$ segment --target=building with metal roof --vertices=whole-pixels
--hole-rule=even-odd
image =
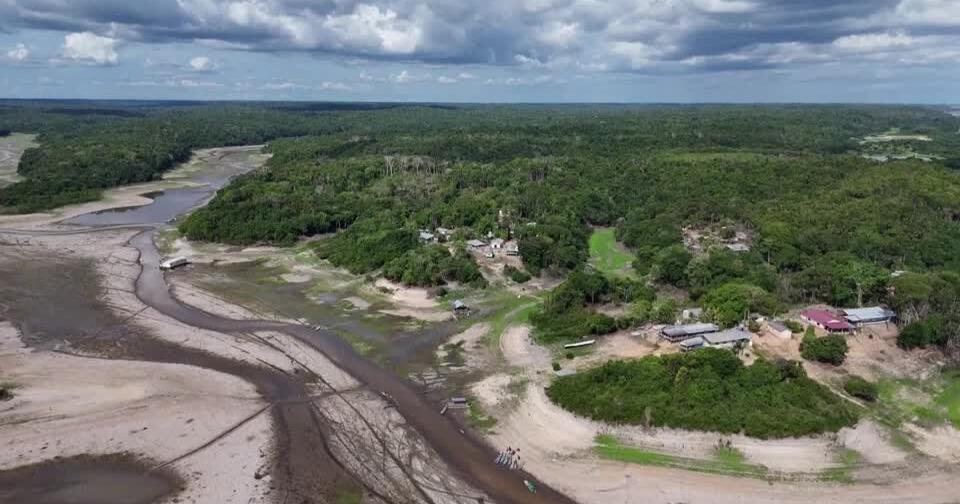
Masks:
[[[829,332],[834,333],[839,333],[850,332],[854,327],[841,317],[827,310],[821,310],[811,309],[802,312],[801,317],[808,322]]]
[[[720,329],[717,325],[708,323],[698,323],[696,324],[690,324],[667,326],[660,330],[662,338],[672,342],[677,342],[692,338],[700,335],[719,331]]]
[[[702,337],[704,339],[706,346],[717,348],[733,348],[748,345],[751,340],[752,334],[741,329],[730,329],[720,332],[704,334]]]
[[[720,332],[708,333],[681,341],[679,345],[681,351],[685,352],[702,348],[713,348],[737,350],[749,346],[751,342],[752,333],[739,329],[730,329]]]
[[[849,309],[842,310],[845,319],[851,324],[855,326],[859,326],[889,322],[896,317],[896,313],[891,310],[886,309],[881,306],[872,307]]]

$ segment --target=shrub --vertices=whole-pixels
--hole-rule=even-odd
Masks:
[[[848,349],[845,337],[840,335],[830,335],[820,338],[812,336],[808,333],[804,337],[801,343],[801,354],[804,359],[839,365],[843,363]]]
[[[565,356],[566,356],[567,359],[570,360],[574,359],[575,356],[573,352],[568,351]]]
[[[875,401],[878,396],[878,388],[876,384],[869,382],[858,376],[851,376],[844,384],[844,390],[852,396],[871,402]]]
[[[533,277],[525,271],[516,268],[508,265],[504,267],[504,274],[513,281],[519,284],[522,284],[527,282]]]
[[[554,371],[559,371],[561,368],[561,366],[559,362],[554,361],[552,364],[552,367]]]
[[[924,320],[907,325],[898,336],[897,343],[901,348],[907,349],[922,348],[933,345],[942,345],[946,343],[948,336],[944,330],[943,317],[935,315]]]
[[[782,323],[793,333],[800,333],[804,331],[804,327],[801,323],[794,320],[786,320]]]
[[[617,423],[660,426],[726,433],[741,433],[760,438],[776,438],[834,432],[857,421],[855,410],[825,387],[810,379],[797,363],[759,360],[749,367],[728,351],[707,348],[696,352],[659,356],[648,356],[638,360],[609,362],[599,367],[570,376],[557,378],[547,390],[548,397],[565,409],[599,420]]]
[[[677,302],[672,299],[663,299],[658,301],[653,305],[650,317],[650,319],[657,323],[664,324],[671,324],[675,322],[679,308]]]
[[[724,327],[731,327],[741,320],[751,312],[758,312],[766,314],[773,314],[779,311],[779,305],[775,297],[762,288],[755,285],[743,283],[729,283],[711,290],[703,297],[703,306],[714,322]]]

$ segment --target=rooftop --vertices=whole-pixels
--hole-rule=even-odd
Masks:
[[[842,310],[846,319],[853,323],[865,321],[882,320],[886,320],[895,317],[896,313],[883,307],[875,306],[877,307],[872,307],[849,309]]]
[[[849,323],[833,313],[825,310],[806,310],[801,314],[806,318],[823,326],[831,330],[849,330],[852,328]]]
[[[670,337],[687,335],[697,335],[705,333],[720,331],[718,325],[707,323],[697,323],[695,324],[691,324],[677,325],[664,327],[661,331],[662,334]]]
[[[706,334],[701,337],[711,345],[718,345],[743,341],[750,340],[752,335],[749,332],[738,329],[730,329],[721,332]]]
[[[780,332],[790,330],[783,322],[777,321],[768,321],[767,324],[770,328],[776,331]]]

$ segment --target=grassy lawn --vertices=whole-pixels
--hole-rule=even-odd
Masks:
[[[596,440],[595,452],[600,456],[607,459],[646,465],[675,468],[708,473],[760,478],[766,478],[768,474],[767,469],[762,466],[748,463],[742,453],[734,448],[720,447],[715,451],[713,460],[686,458],[649,451],[623,444],[617,439],[610,435],[597,435]]]
[[[616,240],[614,228],[602,228],[594,231],[589,240],[590,256],[590,261],[597,270],[607,274],[627,276],[632,274],[630,267],[636,256],[624,250]]]
[[[531,313],[538,308],[542,300],[532,296],[520,296],[505,290],[491,292],[483,302],[483,304],[492,308],[480,321],[489,323],[491,328],[486,337],[486,341],[490,348],[499,348],[499,341],[502,334],[509,325],[526,323]]]
[[[949,370],[937,377],[924,381],[905,379],[892,379],[882,380],[878,383],[879,399],[873,410],[882,423],[899,428],[904,422],[912,422],[927,426],[949,423],[960,429],[960,370]]]
[[[960,429],[960,370],[952,370],[944,373],[943,377],[944,385],[942,390],[935,398],[935,403],[945,409],[946,419],[950,421],[956,428]]]

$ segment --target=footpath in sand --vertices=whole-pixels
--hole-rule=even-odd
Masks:
[[[953,475],[932,470],[918,476],[888,481],[883,484],[854,484],[846,485],[812,482],[775,482],[624,463],[599,458],[593,451],[596,434],[611,434],[628,444],[660,453],[693,458],[709,459],[719,439],[728,440],[753,464],[761,464],[776,472],[810,474],[835,466],[833,454],[838,447],[846,446],[859,452],[867,464],[904,464],[908,455],[890,445],[882,429],[867,420],[834,436],[826,436],[765,441],[742,436],[610,425],[577,416],[552,403],[543,389],[553,378],[550,353],[531,339],[529,326],[512,326],[502,335],[500,346],[504,358],[514,369],[514,374],[500,373],[489,376],[473,385],[474,394],[499,421],[487,438],[497,448],[518,448],[525,470],[581,502],[600,503],[608,502],[693,503],[715,504],[752,502],[833,503],[867,502],[910,503],[950,502],[956,499],[960,488]],[[510,395],[507,386],[516,379],[518,373],[529,381],[517,401],[505,401]],[[639,347],[620,342],[627,350],[634,351]]]

